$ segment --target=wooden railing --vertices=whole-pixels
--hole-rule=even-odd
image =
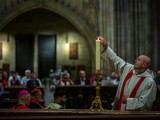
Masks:
[[[91,104],[94,98],[95,98],[96,92],[95,86],[91,86],[90,85],[86,86],[72,86],[66,87],[68,86],[64,87],[56,87],[56,90],[63,90],[67,93],[68,99],[68,108],[75,109],[86,109],[91,107]],[[100,95],[104,109],[111,109],[111,104],[113,101],[116,93],[117,87],[118,86],[101,86],[100,91]]]
[[[28,119],[35,120],[61,120],[59,119],[76,120],[74,119],[82,120],[86,119],[93,120],[130,120],[158,120],[160,117],[160,112],[152,112],[154,111],[148,112],[141,112],[137,111],[137,112],[128,111],[124,112],[107,110],[103,112],[99,112],[97,111],[93,112],[87,109],[77,110],[79,109],[70,109],[62,110],[64,109],[58,110],[48,110],[44,109],[38,110],[31,109],[33,110],[15,110],[1,109],[0,112],[0,119],[3,120],[15,120],[13,119],[20,120],[30,120]]]
[[[27,89],[27,87],[25,86],[16,85],[18,86],[5,87],[4,86],[4,91],[6,91],[10,92],[10,98],[15,99],[18,97],[19,96],[17,96],[19,91],[25,89]],[[44,90],[43,87],[36,87],[40,89],[41,89],[41,90],[44,94]]]

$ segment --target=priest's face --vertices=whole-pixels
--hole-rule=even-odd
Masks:
[[[143,59],[145,59],[143,55],[140,55],[135,61],[134,65],[134,69],[137,71],[138,71],[145,68],[146,66],[145,60]]]

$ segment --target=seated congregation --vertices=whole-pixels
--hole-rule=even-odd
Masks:
[[[47,79],[42,78],[41,81],[38,77],[38,74],[30,71],[31,70],[26,70],[24,73],[26,74],[23,77],[16,72],[11,72],[11,74],[9,77],[6,71],[2,71],[0,72],[1,78],[0,80],[5,92],[7,91],[10,94],[6,96],[3,95],[1,101],[0,99],[0,104],[2,104],[1,108],[8,108],[16,102],[17,102],[17,95],[20,90],[27,90],[32,96],[34,88],[40,88],[42,92],[41,100],[41,104],[42,104],[44,108],[53,102],[56,98],[54,94],[58,91],[62,91],[66,92],[66,97],[67,99],[65,103],[66,108],[71,109],[87,109],[89,108],[91,103],[94,98],[95,94],[96,78],[94,73],[92,77],[87,77],[87,74],[85,70],[80,70],[76,80],[72,80],[72,79],[68,71],[66,70],[61,71],[63,70],[61,68],[57,68],[57,70],[55,70],[55,72],[51,69],[47,78]],[[105,89],[105,86],[110,86],[115,85],[112,95],[108,91],[103,91],[102,96],[102,101],[104,101],[104,107],[110,109],[111,109],[111,104],[113,101],[113,97],[115,93],[118,83],[118,76],[114,72],[110,75],[112,76],[107,76],[101,75],[101,79],[99,82]]]
[[[3,89],[3,93],[0,94],[0,104],[1,108],[11,108],[15,105],[19,105],[24,100],[19,99],[23,94],[18,93],[23,90],[24,94],[28,92],[28,94],[24,96],[28,96],[30,102],[25,106],[30,109],[89,109],[93,100],[96,95],[96,88],[95,90],[96,82],[96,77],[94,73],[91,77],[87,78],[86,71],[84,70],[80,70],[78,76],[76,80],[72,80],[70,75],[67,70],[61,71],[60,69],[54,72],[51,69],[49,74],[48,79],[44,79],[40,80],[37,73],[31,73],[30,69],[25,71],[25,75],[24,77],[20,77],[17,72],[12,72],[11,76],[9,76],[7,80],[7,74],[5,71],[1,72],[1,85]],[[107,110],[111,110],[114,99],[116,92],[119,80],[118,76],[115,72],[111,72],[110,76],[101,75],[99,83],[101,87],[100,88],[99,94],[101,99],[103,108]],[[160,110],[159,107],[159,103],[157,102],[159,99],[158,96],[153,106],[154,110]],[[33,106],[33,102],[37,104]],[[8,82],[4,82],[6,79],[7,81]],[[18,108],[20,107],[16,107],[14,108]]]

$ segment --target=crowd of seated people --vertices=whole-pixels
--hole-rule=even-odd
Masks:
[[[31,107],[34,102],[38,105],[40,109],[46,108],[44,109],[53,109],[39,104],[39,100],[43,98],[42,93],[41,91],[37,89],[35,90],[36,87],[40,87],[42,86],[42,82],[41,81],[38,77],[38,74],[30,71],[31,70],[27,70],[23,73],[25,73],[25,76],[21,77],[17,72],[12,71],[9,77],[6,71],[0,71],[0,87],[1,85],[0,92],[0,99],[8,94],[3,94],[3,87],[8,87],[18,85],[22,86],[26,86],[28,89],[27,88],[28,93],[23,91],[26,94],[21,94],[19,93],[18,99],[18,103],[16,104],[21,104],[21,101],[22,103],[24,99],[27,99],[26,95],[27,97],[28,95],[28,100],[30,97],[30,102],[24,104],[28,107],[22,106],[22,107],[26,108],[30,108],[32,109],[34,107]],[[68,71],[66,70],[62,71],[60,68],[55,71],[55,72],[52,70],[50,70],[49,79],[50,84],[57,86],[75,86],[73,85],[83,86],[88,85],[95,86],[97,83],[96,79],[96,75],[95,74],[91,75],[93,76],[87,77],[87,74],[85,70],[79,70],[79,75],[78,73],[77,79],[73,80],[72,79]],[[102,74],[100,78],[99,84],[102,86],[110,86],[115,85],[117,86],[119,82],[119,76],[113,71],[109,74],[111,75],[106,75],[108,76]],[[158,70],[155,75],[153,72],[152,72],[154,79],[157,85],[157,88],[160,92],[160,70]],[[55,96],[53,103],[56,103],[56,98],[60,98],[55,94],[59,94],[54,91],[53,94],[53,96]],[[84,99],[84,96],[81,94],[76,97],[79,99]],[[159,105],[158,107],[154,108],[156,110],[160,110],[160,109]],[[21,109],[21,106],[17,105],[16,107],[18,108],[20,107]],[[62,98],[62,97],[63,96],[59,97]],[[105,98],[104,100],[107,98],[103,97]],[[158,94],[160,93],[159,91]],[[29,96],[28,94],[29,92]]]
[[[52,84],[56,86],[63,86],[68,85],[66,86],[73,85],[96,85],[96,75],[94,74],[90,75],[92,76],[87,77],[87,74],[85,70],[79,70],[78,73],[77,79],[73,80],[72,79],[72,78],[67,70],[62,71],[61,68],[58,68],[55,72],[51,68],[49,76],[47,76],[49,79],[50,84]],[[41,87],[42,87],[42,81],[38,78],[38,74],[29,70],[25,70],[24,74],[26,75],[22,76],[17,73],[19,72],[13,71],[12,70],[10,75],[5,71],[1,70],[0,73],[0,83],[1,83],[3,87],[8,87],[18,85],[27,86],[27,82],[32,82],[31,80],[35,80],[33,83],[37,84],[35,85]],[[119,81],[119,76],[113,71],[109,74],[111,75],[101,75],[100,84],[103,86],[118,85]],[[160,82],[159,78],[160,74],[159,76],[160,71],[158,71],[154,73],[152,71],[153,76],[155,81],[158,86],[158,90],[160,89],[159,86]]]
[[[93,76],[88,77],[86,71],[84,70],[79,70],[78,73],[79,73],[76,79],[74,80],[72,80],[72,76],[70,76],[70,73],[66,70],[63,71],[59,68],[54,72],[51,68],[49,76],[47,76],[49,79],[49,84],[51,84],[57,86],[62,86],[79,85],[83,86],[86,85],[96,85],[96,83],[95,74],[91,75]],[[38,74],[29,70],[25,70],[24,73],[26,75],[22,76],[17,73],[19,72],[14,71],[13,70],[9,76],[6,71],[0,71],[0,81],[3,86],[3,87],[7,87],[20,85],[25,86],[30,86],[32,85],[42,87],[42,81],[38,78]],[[118,85],[118,80],[119,82],[118,75],[114,72],[112,72],[110,76],[101,75],[101,77],[100,84],[103,86],[114,85]],[[27,84],[28,82],[28,85]]]
[[[0,84],[2,89],[0,90],[5,90],[2,88],[5,88],[15,86],[25,86],[30,93],[34,88],[39,87],[43,86],[42,85],[40,78],[39,80],[37,74],[38,73],[31,73],[30,69],[25,71],[25,75],[26,76],[22,77],[17,73],[19,72],[11,71],[11,73],[9,76],[8,73],[5,71],[1,70],[0,73]],[[15,91],[3,91],[3,93],[0,98],[2,99],[3,97],[3,99],[8,98],[14,98],[14,94],[13,92]]]
[[[78,85],[83,86],[87,85],[91,85],[95,86],[96,84],[96,76],[95,74],[91,75],[93,76],[87,77],[87,74],[85,70],[79,70],[78,73],[77,77],[74,81],[70,76],[70,75],[67,70],[62,71],[59,67],[55,72],[51,69],[50,71],[49,78],[50,84],[57,86],[63,86]],[[110,75],[106,75],[108,76],[102,74],[100,77],[99,83],[101,86],[105,86],[118,85],[119,81],[119,77],[118,74],[116,74],[113,70]]]
[[[71,79],[70,75],[67,70],[62,71],[59,67],[55,72],[51,68],[49,76],[49,83],[55,86],[86,86],[95,86],[96,84],[96,77],[94,73],[93,76],[89,77],[88,76],[85,70],[79,70],[78,73],[77,79],[73,80]],[[66,96],[69,98],[68,102],[73,104],[76,100],[76,104],[79,104],[75,107],[79,109],[87,108],[90,107],[86,105],[86,103],[87,101],[87,105],[91,99],[92,99],[92,95],[90,95],[89,91],[86,91],[84,96],[81,90],[76,93],[78,93],[77,96],[71,97],[73,96]],[[117,87],[118,83],[119,79],[118,80],[118,76],[114,71],[113,75],[107,76],[106,76],[102,74],[100,78],[99,84],[102,86],[107,86],[116,85]],[[103,103],[105,100],[105,103],[107,98],[108,99],[108,97],[107,95],[103,95]],[[90,99],[90,100],[86,101],[86,98],[87,99]],[[109,100],[107,101],[108,102]],[[70,102],[71,101],[73,102]]]
[[[3,86],[4,87],[16,86],[18,85],[27,86],[27,83],[32,80],[34,79],[35,80],[39,82],[37,83],[39,84],[35,85],[41,87],[42,85],[41,81],[38,77],[38,74],[33,72],[32,71],[32,74],[30,70],[26,70],[25,72],[25,76],[21,77],[18,73],[19,72],[13,71],[12,70],[10,75],[7,75],[9,74],[5,71],[2,71],[1,69],[0,74],[0,82]]]

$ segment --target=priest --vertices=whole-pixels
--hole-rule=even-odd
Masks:
[[[101,55],[102,59],[110,62],[106,62],[109,64],[112,63],[115,70],[120,76],[120,80],[119,84],[115,98],[113,106],[114,111],[115,110],[126,111],[124,110],[131,111],[146,111],[151,110],[152,105],[156,97],[156,89],[157,91],[156,85],[151,74],[150,75],[149,69],[150,63],[151,61],[149,57],[145,55],[140,55],[135,61],[133,65],[129,63],[126,62],[118,56],[116,54],[108,45],[106,40],[101,36],[98,36],[100,43],[104,48]]]

